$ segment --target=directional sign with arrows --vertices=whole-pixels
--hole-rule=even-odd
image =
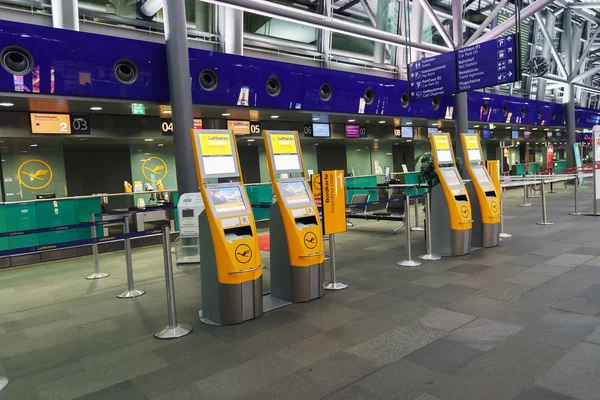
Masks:
[[[420,60],[409,64],[408,68],[409,72],[409,79],[410,97],[411,101],[416,101],[423,100],[439,96],[447,95],[456,93],[456,64],[454,52],[449,52],[437,56],[426,58]]]
[[[513,82],[519,79],[519,69],[520,64],[519,55],[519,48],[516,42],[514,33],[506,36],[500,37],[489,41],[459,49],[455,52],[456,56],[458,79],[458,92],[468,91],[501,84]]]

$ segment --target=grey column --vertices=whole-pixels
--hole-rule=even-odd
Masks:
[[[573,149],[573,145],[575,142],[575,130],[576,124],[575,117],[574,90],[574,85],[570,82],[565,88],[563,101],[565,104],[566,130],[567,146],[567,167],[576,167],[575,162]],[[572,74],[573,64],[573,50],[571,44],[572,35],[571,10],[567,8],[564,13],[563,18],[563,34],[565,39],[560,41],[564,43],[565,65],[568,74]]]
[[[556,22],[556,18],[552,12],[546,10],[546,18],[545,25],[548,32],[551,38],[554,38],[554,34]],[[547,81],[544,79],[538,79],[537,88],[536,99],[540,101],[545,101],[546,87]],[[551,54],[550,46],[554,46],[554,44],[545,40],[544,41],[541,56],[550,62],[550,58]]]
[[[330,68],[331,55],[332,35],[331,31],[326,29],[318,29],[318,48],[319,52],[323,55],[322,67],[326,68]],[[321,13],[328,18],[332,18],[332,0],[323,0],[320,2],[321,6]]]
[[[53,27],[72,30],[79,31],[78,0],[51,0]]]
[[[218,26],[217,28],[223,42],[222,51],[229,54],[243,55],[243,28],[244,26],[243,11],[232,8],[231,7],[219,6],[218,9]]]
[[[424,12],[422,5],[417,1],[413,2],[409,17],[410,21],[410,40],[416,43],[421,43],[422,41],[423,30]],[[413,48],[411,51],[411,62],[417,61],[422,58],[423,53]]]
[[[193,110],[191,90],[186,16],[184,2],[177,0],[166,0],[163,8],[169,84],[173,123],[173,135],[175,147],[175,155],[178,191],[180,194],[198,192],[198,184],[190,131],[193,127]]]
[[[456,129],[455,133],[456,149],[456,155],[462,158],[463,162],[467,162],[464,152],[462,142],[460,137],[460,133],[468,133],[468,106],[467,93],[457,93],[455,96],[455,107],[454,111],[456,116]],[[452,0],[453,30],[453,39],[457,49],[462,47],[464,43],[463,32],[462,0]],[[468,177],[468,173],[467,168],[463,168],[463,177]]]

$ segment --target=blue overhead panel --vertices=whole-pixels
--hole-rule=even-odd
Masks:
[[[453,51],[436,56],[422,59],[409,64],[408,68],[409,72],[409,79],[410,97],[411,101],[418,101],[427,99],[456,93],[457,87],[455,53]]]
[[[456,53],[458,80],[458,92],[463,92],[513,82],[519,79],[520,74],[518,73],[519,63],[519,55],[514,33],[506,36],[501,37],[482,43],[458,49]]]

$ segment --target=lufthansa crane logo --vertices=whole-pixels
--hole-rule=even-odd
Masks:
[[[496,201],[491,201],[491,203],[490,203],[492,211],[496,212],[498,208]]]
[[[21,185],[32,190],[40,190],[48,186],[51,182],[53,178],[53,173],[51,167],[44,161],[36,159],[32,159],[24,162],[19,166],[17,173],[17,178]]]
[[[314,178],[314,182],[315,190],[316,188],[319,192],[321,189],[321,175],[316,175],[315,180]]]
[[[239,244],[235,250],[235,256],[236,260],[242,264],[245,264],[249,262],[252,258],[252,251],[251,249],[248,245],[244,244]]]
[[[312,232],[307,232],[304,236],[304,242],[305,246],[309,249],[313,249],[317,246],[318,240],[316,235]]]
[[[166,163],[163,159],[155,156],[152,156],[143,161],[142,168],[142,174],[148,181],[153,182],[157,182],[161,181],[166,177],[168,170]]]
[[[461,207],[461,213],[463,217],[463,218],[467,218],[468,216],[468,207],[464,205],[462,206]]]

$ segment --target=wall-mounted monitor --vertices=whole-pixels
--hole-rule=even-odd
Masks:
[[[360,126],[358,125],[351,125],[347,124],[346,126],[345,124],[345,137],[350,138],[358,138],[361,136],[360,133]]]
[[[468,133],[470,134],[474,134],[476,133],[475,129],[468,129]]]
[[[518,131],[512,131],[511,138],[513,140],[518,140],[519,136]]]
[[[560,138],[562,137],[562,133],[559,131],[555,131],[555,136],[556,138]]]
[[[551,131],[547,131],[546,133],[546,137],[547,139],[551,139],[552,137],[552,133]]]
[[[330,128],[329,124],[314,123],[313,126],[313,137],[326,137],[326,138],[330,137]]]
[[[482,138],[485,139],[491,139],[491,131],[489,130],[482,130]]]
[[[413,138],[413,127],[402,127],[401,130],[401,137],[404,138]]]
[[[524,131],[524,139],[530,139],[531,137],[531,132],[529,131]]]

